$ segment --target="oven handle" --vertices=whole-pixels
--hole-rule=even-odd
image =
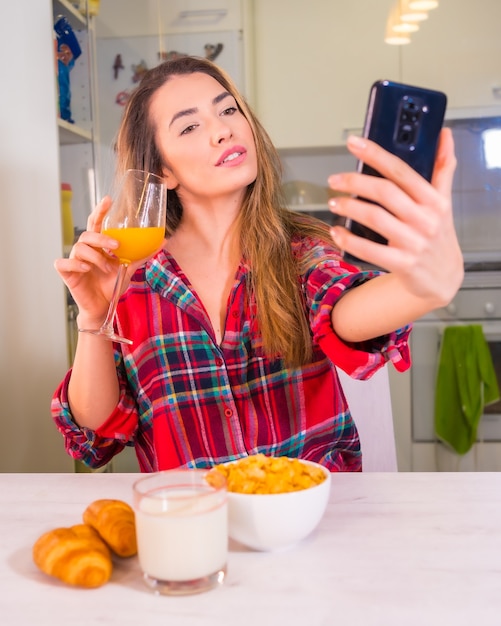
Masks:
[[[501,320],[492,320],[488,321],[482,320],[476,321],[475,320],[468,322],[461,322],[447,323],[440,326],[439,331],[439,335],[442,336],[446,327],[455,326],[464,326],[472,324],[477,325],[481,325],[483,329],[485,339],[488,341],[501,341]]]

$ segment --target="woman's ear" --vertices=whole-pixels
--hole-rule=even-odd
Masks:
[[[163,166],[162,171],[162,172],[167,189],[172,190],[176,189],[178,185],[178,181],[171,170],[166,166]]]

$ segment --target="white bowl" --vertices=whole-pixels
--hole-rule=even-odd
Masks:
[[[323,482],[313,487],[297,491],[275,494],[247,494],[228,492],[229,534],[232,539],[255,550],[268,551],[283,549],[294,545],[307,537],[317,526],[324,514],[329,497],[331,481],[330,472],[324,467],[312,462],[302,461],[322,469],[326,477]]]

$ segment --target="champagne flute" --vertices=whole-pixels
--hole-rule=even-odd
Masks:
[[[79,329],[80,332],[90,333],[118,343],[133,344],[131,340],[116,334],[114,330],[114,321],[117,307],[122,291],[127,269],[131,262],[143,259],[154,253],[160,246],[165,235],[166,207],[166,196],[167,190],[160,177],[147,171],[129,169],[124,174],[110,210],[104,217],[101,232],[120,242],[119,247],[113,251],[120,261],[118,273],[106,318],[100,329]]]

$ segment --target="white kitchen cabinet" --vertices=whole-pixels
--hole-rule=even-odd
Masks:
[[[501,472],[501,443],[495,442],[477,442],[467,454],[461,456],[452,452],[442,444],[438,443],[412,443],[412,471],[421,472],[433,472],[437,471],[450,472],[470,472],[474,471],[491,472]]]
[[[501,39],[499,35],[499,25],[501,21],[501,2],[497,0],[478,0],[474,3],[464,0],[442,1],[438,8],[429,12],[429,18],[422,26],[421,30],[412,37],[412,43],[402,47],[402,79],[406,82],[443,90],[448,95],[448,106],[447,115],[448,119],[500,115],[501,111],[501,69],[499,61],[501,57]]]
[[[370,87],[375,80],[383,78],[397,79],[399,68],[399,50],[383,42],[387,10],[386,3],[361,0],[346,2],[327,0],[312,0],[307,3],[301,0],[254,0],[254,44],[255,100],[257,113],[278,148],[312,148],[343,145],[347,134],[362,127]]]
[[[254,0],[256,107],[260,117],[278,148],[311,148],[343,145],[348,131],[361,129],[370,85],[377,79],[385,78],[443,90],[448,94],[447,119],[501,115],[501,39],[498,34],[501,17],[501,2],[497,0],[480,0],[473,4],[465,0],[443,0],[437,9],[431,11],[408,46],[391,46],[383,42],[386,19],[393,0],[378,3],[371,0],[312,0],[307,3],[301,0]]]
[[[3,427],[0,442],[0,472],[35,472],[72,471],[72,464],[50,416],[50,403],[53,392],[68,368],[66,312],[66,298],[63,284],[53,267],[54,259],[62,255],[62,237],[60,203],[59,141],[54,54],[52,35],[53,15],[51,0],[24,0],[3,4],[0,25],[0,47],[6,62],[3,69],[4,96],[2,100],[0,159],[0,207],[2,222],[0,230],[0,261],[3,269],[0,280],[1,305],[0,310],[0,421]]]

